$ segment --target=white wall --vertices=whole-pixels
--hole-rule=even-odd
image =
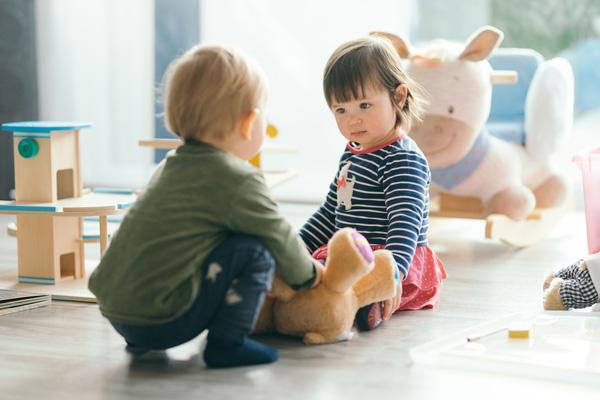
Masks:
[[[148,0],[46,0],[37,2],[38,65],[41,118],[49,120],[80,120],[92,122],[93,128],[83,133],[82,147],[83,181],[88,185],[123,186],[137,187],[145,182],[152,166],[151,151],[137,146],[138,139],[153,136],[154,90],[153,75],[154,27],[153,2]],[[326,0],[285,1],[275,0],[202,0],[200,13],[201,41],[234,45],[255,57],[263,67],[270,79],[271,95],[267,113],[270,120],[280,129],[280,136],[272,142],[294,146],[298,151],[291,154],[265,154],[266,168],[294,168],[300,170],[300,176],[277,189],[276,194],[281,198],[321,201],[335,172],[344,144],[323,98],[321,84],[324,65],[331,52],[342,42],[362,36],[373,30],[387,30],[406,35],[409,29],[409,17],[412,0]]]
[[[218,42],[236,46],[255,57],[262,66],[270,80],[271,94],[267,111],[270,121],[279,128],[280,136],[272,142],[290,145],[298,149],[296,153],[281,155],[265,155],[265,168],[287,167],[301,170],[298,177],[275,190],[277,198],[316,201],[322,201],[336,170],[338,160],[344,147],[344,142],[327,107],[322,92],[322,71],[331,52],[343,42],[365,35],[374,30],[386,30],[407,35],[409,28],[408,20],[411,6],[409,1],[387,0],[364,1],[360,0],[317,0],[293,1],[263,0],[237,0],[209,1],[201,2],[201,40],[208,42]]]
[[[153,2],[145,0],[45,0],[37,2],[36,11],[40,119],[69,121],[74,120],[92,122],[92,128],[82,131],[81,153],[84,185],[137,187],[148,178],[152,164],[151,152],[140,148],[137,144],[138,139],[153,136],[153,99],[154,25]]]

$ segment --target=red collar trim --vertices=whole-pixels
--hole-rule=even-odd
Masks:
[[[356,149],[349,144],[351,143],[347,143],[346,148],[353,154],[366,154],[374,152],[379,150],[387,146],[403,139],[406,135],[403,131],[400,135],[376,147],[364,150],[360,150]]]

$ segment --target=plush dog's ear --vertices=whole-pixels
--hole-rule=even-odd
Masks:
[[[481,61],[487,59],[503,39],[503,33],[496,28],[489,26],[484,26],[477,31],[468,39],[464,49],[458,58],[470,61]]]
[[[369,273],[373,268],[373,253],[366,238],[353,229],[349,228],[344,228],[337,231],[330,240],[328,244],[328,253],[327,264],[323,274],[322,282],[329,290],[339,293],[343,293],[350,289],[359,279]]]
[[[402,59],[408,59],[411,54],[410,49],[410,45],[408,41],[394,34],[386,32],[371,32],[369,36],[377,36],[385,38],[390,40],[396,50]]]

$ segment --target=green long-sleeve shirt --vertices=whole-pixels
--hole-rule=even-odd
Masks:
[[[206,144],[196,142],[181,146],[174,156],[168,158],[161,174],[148,188],[128,212],[99,265],[90,277],[89,288],[96,296],[102,312],[109,319],[124,323],[143,325],[161,324],[176,318],[188,309],[201,289],[200,267],[207,256],[233,233],[242,233],[254,236],[268,248],[276,261],[276,271],[291,287],[300,288],[311,286],[316,273],[310,256],[298,235],[286,220],[281,216],[260,172],[248,164],[228,153]]]

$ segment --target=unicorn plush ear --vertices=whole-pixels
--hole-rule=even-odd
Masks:
[[[410,56],[410,44],[405,40],[394,34],[385,32],[371,32],[369,36],[376,36],[383,37],[391,41],[393,45],[402,59],[408,59]]]
[[[492,52],[501,42],[503,38],[503,33],[496,28],[489,26],[485,26],[481,28],[470,37],[464,49],[458,58],[471,61],[481,61],[487,59]]]

